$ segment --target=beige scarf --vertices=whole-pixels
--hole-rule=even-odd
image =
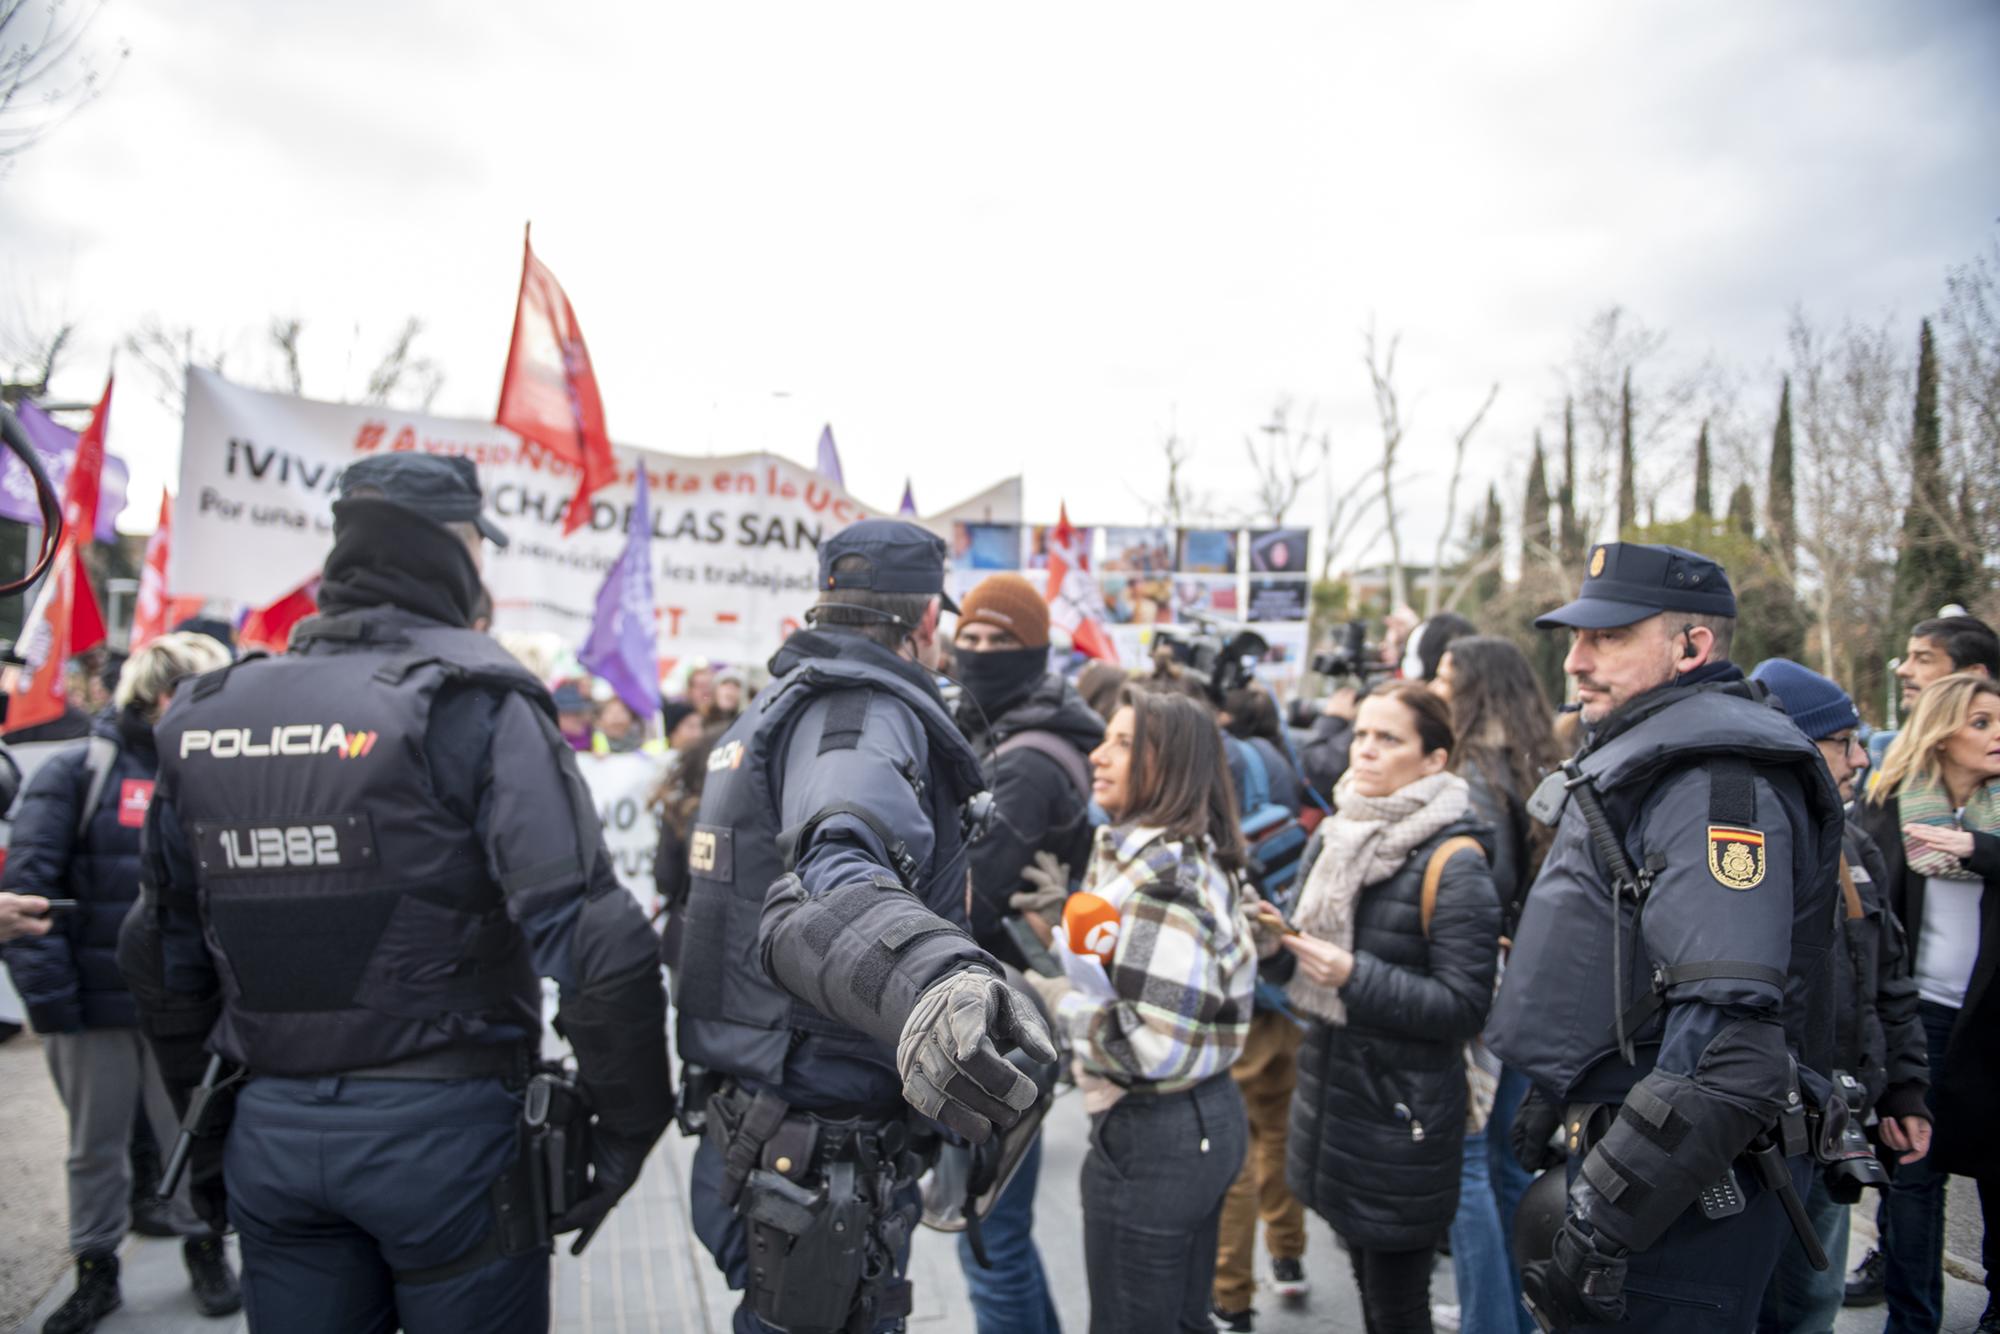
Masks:
[[[1344,776],[1335,791],[1336,814],[1321,825],[1323,845],[1301,895],[1294,922],[1306,935],[1353,950],[1356,902],[1363,889],[1393,877],[1415,849],[1464,816],[1470,806],[1469,789],[1463,777],[1445,771],[1415,781],[1384,797],[1362,797]],[[1347,1013],[1338,989],[1314,983],[1299,972],[1287,986],[1287,995],[1295,1008],[1333,1025],[1344,1025]]]

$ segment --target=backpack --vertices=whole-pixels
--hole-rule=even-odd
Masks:
[[[1241,803],[1243,811],[1242,828],[1249,866],[1246,876],[1261,897],[1276,904],[1282,912],[1289,913],[1302,855],[1310,834],[1305,826],[1288,808],[1272,799],[1270,772],[1259,747],[1233,737],[1224,738],[1235,753],[1243,756],[1246,781]]]

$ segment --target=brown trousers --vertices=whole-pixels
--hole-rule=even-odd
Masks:
[[[1282,1013],[1261,1010],[1253,1016],[1245,1050],[1231,1068],[1248,1112],[1250,1143],[1242,1169],[1225,1198],[1220,1226],[1214,1297],[1217,1308],[1233,1312],[1251,1307],[1256,1285],[1254,1262],[1256,1222],[1264,1219],[1267,1248],[1274,1259],[1303,1257],[1306,1241],[1303,1208],[1286,1186],[1286,1144],[1291,1099],[1296,1080],[1296,1060],[1304,1030]]]

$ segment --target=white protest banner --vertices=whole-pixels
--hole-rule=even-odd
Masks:
[[[565,538],[560,527],[575,484],[574,470],[492,423],[434,417],[365,405],[330,404],[239,387],[210,372],[190,368],[169,583],[175,595],[217,597],[263,607],[316,575],[331,543],[331,507],[341,471],[357,459],[384,452],[413,451],[465,456],[477,466],[490,511],[512,544],[485,554],[484,579],[495,601],[495,629],[555,633],[574,643],[586,636],[597,587],[620,552],[638,464],[648,470],[661,656],[668,659],[697,655],[734,662],[763,660],[798,622],[816,592],[818,542],[874,513],[815,472],[776,455],[682,456],[619,448],[621,478],[595,494],[589,524]]]
[[[649,917],[660,905],[652,871],[658,839],[657,818],[646,806],[669,762],[666,756],[637,753],[598,755],[583,753],[575,757],[592,795],[620,884],[633,894]]]

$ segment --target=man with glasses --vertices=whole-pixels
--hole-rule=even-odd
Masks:
[[[1864,1122],[1871,1111],[1879,1117],[1878,1138],[1903,1163],[1915,1162],[1928,1152],[1932,1124],[1924,1096],[1929,1084],[1926,1044],[1902,930],[1884,902],[1887,874],[1880,851],[1852,819],[1846,825],[1840,873],[1840,931],[1833,957],[1836,979],[1834,987],[1835,1083],[1850,1075],[1850,1110]],[[1847,1252],[1850,1209],[1832,1194],[1825,1176],[1815,1177],[1805,1203],[1824,1250],[1837,1262],[1826,1271],[1814,1271],[1796,1238],[1786,1245],[1765,1296],[1761,1328],[1785,1331],[1829,1330],[1841,1309],[1845,1280],[1838,1262]],[[1770,659],[1756,666],[1751,676],[1776,696],[1801,732],[1815,742],[1843,799],[1852,799],[1868,757],[1856,736],[1860,719],[1851,698],[1834,682],[1788,659]]]

